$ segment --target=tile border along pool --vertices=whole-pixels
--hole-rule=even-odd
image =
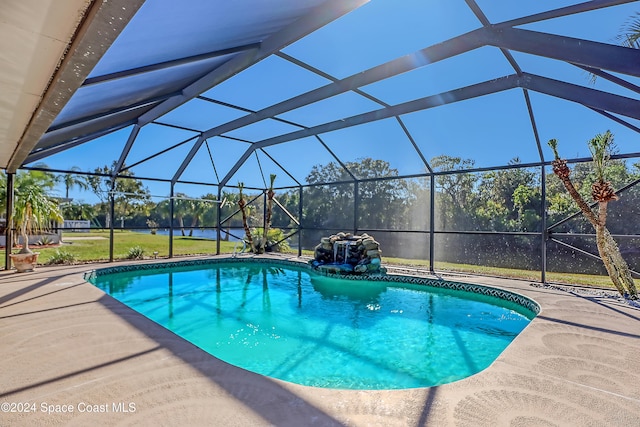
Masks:
[[[89,271],[83,276],[88,282],[92,277],[122,272],[151,270],[179,266],[198,266],[205,267],[223,263],[241,263],[249,260],[253,262],[279,266],[303,268],[314,274],[357,281],[361,280],[429,286],[439,288],[476,293],[501,299],[517,304],[536,314],[540,313],[540,306],[530,298],[513,292],[498,288],[470,283],[464,283],[445,280],[441,278],[417,277],[413,276],[380,274],[370,275],[342,275],[314,269],[306,262],[270,257],[259,257],[245,258],[233,257],[229,258],[204,259],[128,265],[114,266]]]
[[[640,426],[640,310],[613,298],[580,292],[533,286],[531,282],[485,277],[451,276],[454,282],[495,288],[532,299],[541,306],[538,315],[488,369],[463,380],[432,388],[384,391],[334,390],[306,387],[267,378],[221,362],[105,294],[82,278],[86,271],[128,265],[120,263],[69,266],[41,267],[30,273],[0,272],[0,360],[4,361],[0,376],[0,404],[8,403],[8,412],[0,413],[0,425],[136,425],[291,426],[310,425],[333,426],[497,426],[514,425],[605,426]]]

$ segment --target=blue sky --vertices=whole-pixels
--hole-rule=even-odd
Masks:
[[[480,23],[462,0],[373,0],[367,4],[284,49],[284,53],[309,64],[336,78],[342,78],[480,27]],[[427,159],[443,154],[473,159],[479,167],[501,165],[518,156],[524,163],[540,161],[521,89],[507,91],[402,116],[402,120]],[[385,103],[395,104],[426,96],[443,93],[456,88],[511,74],[513,70],[498,49],[484,47],[362,88]],[[561,152],[567,157],[585,157],[590,155],[585,142],[596,134],[611,129],[621,152],[640,152],[638,134],[582,106],[530,91],[531,100],[546,159],[552,158],[545,141],[551,138],[559,139]],[[202,94],[208,97],[253,110],[257,110],[329,83],[327,79],[311,73],[280,57],[271,57]],[[345,162],[367,157],[385,159],[402,174],[421,173],[424,167],[397,120],[392,118],[320,135],[332,152]],[[278,187],[303,182],[313,165],[329,163],[334,159],[316,138],[307,138],[267,148],[267,153],[281,165],[286,165],[291,178],[263,153],[251,157],[229,183],[245,182],[248,186],[263,186],[263,177],[276,172]],[[603,10],[526,25],[522,28],[613,44],[623,24],[640,9],[637,2]],[[182,180],[218,182],[248,147],[248,142],[216,137],[203,146],[182,176]],[[43,160],[53,169],[66,169],[76,165],[87,172],[116,160],[129,135],[130,129],[125,129]],[[307,127],[381,108],[380,104],[351,92],[283,114],[279,117]],[[206,130],[246,113],[196,99],[174,110],[159,120],[199,130]],[[196,133],[149,124],[141,132],[126,162],[132,164],[156,152],[191,138]],[[585,86],[590,86],[586,72],[569,64],[514,52],[513,56],[524,71]],[[519,2],[503,0],[477,0],[489,20],[493,23],[576,3],[572,1]],[[193,139],[159,157],[131,169],[140,177],[170,178],[193,143]],[[270,119],[230,132],[226,136],[252,142],[301,129]],[[217,188],[179,184],[175,190],[196,197],[209,192],[216,192]],[[599,78],[594,87],[627,96],[638,96]],[[169,184],[148,181],[147,186],[153,195],[168,196]],[[125,32],[116,43],[144,43],[149,36]],[[127,64],[110,64],[107,55],[93,73],[97,75]],[[71,195],[78,200],[96,202],[95,195],[74,190]],[[627,80],[640,85],[637,78],[623,76]],[[149,10],[146,20],[153,18],[154,10]],[[640,123],[631,119],[624,119],[637,127]]]

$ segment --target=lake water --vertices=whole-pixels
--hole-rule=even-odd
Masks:
[[[184,232],[187,237],[192,230],[192,237],[196,237],[214,240],[217,240],[217,231],[214,229],[185,229]],[[240,241],[244,234],[244,230],[240,228],[232,228],[228,230],[230,233],[228,240],[233,242]],[[157,235],[169,235],[169,229],[157,229]],[[182,236],[181,230],[177,227],[174,231],[174,237]],[[150,229],[141,229],[132,231],[143,233],[150,233]],[[226,235],[224,231],[221,230],[221,237],[224,241]]]

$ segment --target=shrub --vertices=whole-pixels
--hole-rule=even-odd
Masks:
[[[76,262],[75,255],[65,250],[57,249],[53,255],[49,257],[49,259],[47,262],[48,265],[61,264],[72,264]]]
[[[268,230],[267,249],[268,252],[286,252],[290,251],[290,247],[287,241],[283,240],[285,236],[284,231],[278,228],[271,228]],[[252,229],[252,233],[254,241],[258,244],[261,240],[264,232],[263,228],[256,228]],[[276,242],[281,242],[277,244]]]
[[[137,260],[138,259],[142,259],[144,254],[144,249],[139,246],[135,246],[131,248],[128,251],[126,258],[129,259]]]
[[[44,235],[43,234],[36,244],[39,245],[49,245],[53,244],[53,239],[48,236]]]

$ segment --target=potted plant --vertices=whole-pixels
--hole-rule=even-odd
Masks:
[[[31,185],[19,186],[16,189],[16,193],[13,219],[20,236],[22,245],[21,249],[18,253],[10,254],[13,264],[18,272],[31,271],[35,267],[39,253],[31,251],[29,247],[29,235],[37,233],[47,228],[51,220],[62,221],[62,216],[58,204],[47,196],[42,187],[32,181]]]

